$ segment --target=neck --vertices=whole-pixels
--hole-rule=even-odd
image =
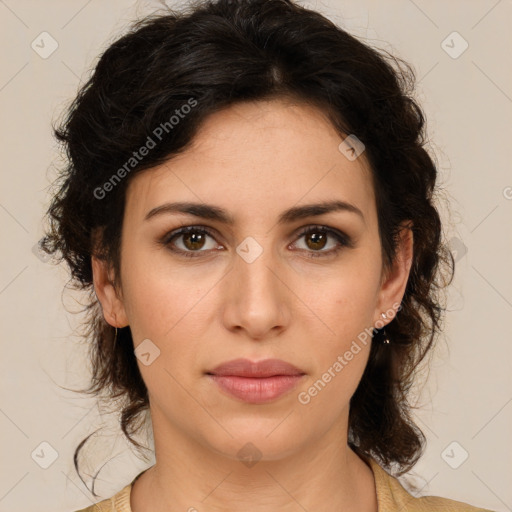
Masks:
[[[254,512],[295,512],[300,509],[321,512],[340,510],[345,512],[378,511],[373,474],[369,466],[351,450],[346,441],[346,429],[333,428],[321,438],[310,444],[293,450],[286,454],[272,455],[272,449],[262,454],[256,446],[241,442],[235,444],[246,448],[239,454],[235,453],[231,456],[217,452],[199,443],[177,428],[170,428],[168,423],[159,422],[154,431],[161,435],[155,437],[155,452],[156,464],[140,476],[132,487],[131,500],[132,512],[166,512],[170,509],[191,511],[224,512],[247,510]],[[153,413],[153,427],[158,419]]]

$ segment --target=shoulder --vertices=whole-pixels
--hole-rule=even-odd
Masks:
[[[379,512],[395,512],[399,511],[416,512],[434,512],[438,511],[449,512],[492,512],[492,511],[467,504],[462,502],[440,497],[426,496],[417,498],[410,494],[401,484],[397,479],[389,474],[372,459],[368,457],[369,464],[374,474],[377,494],[378,508]]]
[[[88,507],[75,512],[131,512],[130,503],[130,496],[132,483],[130,483],[113,496],[112,497],[99,502]]]

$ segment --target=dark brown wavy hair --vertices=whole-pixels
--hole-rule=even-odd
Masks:
[[[372,172],[384,265],[394,261],[399,229],[404,222],[411,221],[414,241],[413,264],[399,313],[385,328],[390,345],[378,342],[383,332],[375,331],[367,366],[350,404],[349,445],[359,454],[373,457],[399,475],[411,469],[423,452],[426,437],[411,419],[412,406],[407,399],[420,363],[432,347],[440,328],[444,309],[441,291],[453,279],[453,257],[443,243],[440,217],[434,203],[436,189],[436,165],[426,150],[425,118],[413,95],[416,77],[410,65],[386,51],[369,47],[318,13],[286,0],[210,0],[197,2],[181,12],[156,13],[133,23],[127,33],[112,43],[100,57],[88,81],[80,89],[54,133],[66,152],[66,165],[61,169],[48,213],[49,226],[41,247],[69,265],[74,286],[89,293],[83,334],[88,343],[92,377],[89,388],[82,391],[109,401],[121,398],[120,423],[123,433],[138,450],[144,448],[134,438],[149,407],[147,390],[137,365],[129,326],[119,330],[116,344],[113,329],[104,319],[92,285],[91,257],[93,253],[109,262],[119,276],[120,242],[126,187],[136,173],[160,165],[188,147],[207,116],[238,102],[287,97],[313,105],[325,112],[340,135],[355,134],[363,143]],[[158,127],[167,126],[155,147],[126,173],[118,172]],[[79,477],[78,454],[90,435],[75,449],[74,464]],[[170,118],[186,111],[171,128]],[[187,110],[182,106],[194,103],[195,107]],[[123,178],[112,182],[114,173]]]

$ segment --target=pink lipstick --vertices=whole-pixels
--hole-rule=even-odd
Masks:
[[[295,388],[306,373],[285,361],[277,359],[268,359],[257,362],[253,362],[247,359],[237,359],[221,364],[206,374],[226,393],[245,402],[259,404],[275,400]]]

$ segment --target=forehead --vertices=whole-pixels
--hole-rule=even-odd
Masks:
[[[344,137],[338,133],[323,112],[309,105],[293,103],[287,100],[271,100],[237,104],[209,116],[202,125],[187,150],[159,166],[140,173],[132,178],[128,191],[127,202],[131,211],[136,209],[137,217],[144,216],[149,209],[171,200],[198,201],[220,204],[242,218],[271,216],[294,204],[317,202],[336,199],[350,202],[357,205],[367,217],[373,217],[374,195],[370,171],[363,154],[352,162],[340,151],[339,146]]]

